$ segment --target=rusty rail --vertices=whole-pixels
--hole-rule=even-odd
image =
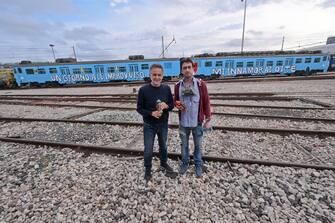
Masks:
[[[143,156],[144,152],[139,150],[128,149],[120,148],[105,146],[94,145],[82,144],[69,143],[59,142],[46,141],[25,139],[0,137],[0,141],[14,143],[35,145],[42,146],[48,146],[60,148],[69,148],[73,149],[78,152],[82,152],[88,155],[92,153],[99,153],[111,155],[134,156]],[[203,158],[204,161],[215,162],[219,162],[223,163],[226,162],[251,165],[257,164],[259,165],[270,166],[289,167],[298,168],[310,168],[320,170],[335,170],[335,166],[306,164],[300,163],[282,162],[267,160],[256,160],[242,159],[230,157],[220,157],[208,156],[204,155]],[[177,160],[181,158],[181,155],[177,153],[168,153],[169,158]],[[159,152],[154,152],[154,156],[159,156]],[[192,154],[190,158],[193,158]]]
[[[213,130],[231,131],[246,132],[267,132],[275,134],[293,134],[310,135],[331,136],[335,136],[335,131],[326,131],[314,130],[286,129],[264,128],[260,128],[238,127],[213,126]],[[4,117],[0,117],[0,121],[11,122],[58,122],[71,123],[94,124],[116,125],[135,126],[143,126],[143,122],[132,122],[110,121],[104,121],[82,120],[57,119],[28,118],[20,118]],[[180,127],[176,124],[169,124],[169,128],[177,128]]]

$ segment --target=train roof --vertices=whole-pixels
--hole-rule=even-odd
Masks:
[[[258,52],[246,52],[242,54],[240,53],[222,53],[222,55],[217,55],[221,53],[218,53],[215,55],[206,54],[194,55],[190,57],[196,60],[203,59],[208,59],[229,58],[238,58],[242,57],[246,58],[255,57],[274,57],[297,56],[307,56],[320,55],[324,56],[329,54],[324,53],[312,51],[295,52],[295,50],[293,54],[291,51],[287,52],[283,51],[260,51]],[[168,61],[178,60],[181,58],[152,58],[150,59],[144,59],[132,60],[126,59],[122,60],[88,61],[72,62],[58,63],[42,62],[38,63],[34,62],[32,63],[18,64],[14,67],[20,67],[43,66],[60,66],[69,65],[92,64],[97,64],[120,63],[125,63],[134,62],[132,63],[145,62]],[[277,54],[278,52],[282,52],[282,54]]]
[[[21,67],[38,66],[53,66],[64,65],[91,64],[97,64],[116,63],[126,63],[131,62],[135,63],[142,62],[147,62],[164,61],[179,60],[179,58],[153,58],[151,59],[146,59],[132,60],[126,59],[122,60],[118,60],[92,61],[85,61],[62,63],[51,63],[47,62],[37,63],[31,62],[33,63],[20,64],[16,65],[16,67],[23,66]]]

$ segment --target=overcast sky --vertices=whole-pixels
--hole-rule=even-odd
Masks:
[[[176,43],[171,45],[166,56],[171,57],[189,56],[193,54],[204,53],[240,51],[241,45],[244,3],[239,0],[95,0],[0,0],[0,62],[16,62],[21,60],[44,61],[52,61],[53,57],[49,44],[54,44],[56,57],[73,57],[72,46],[75,46],[79,60],[101,60],[124,59],[131,55],[142,54],[147,58],[159,57],[161,50],[161,36],[164,36],[166,46],[175,35]],[[285,36],[284,49],[292,49],[298,46],[326,41],[327,36],[335,36],[335,0],[248,0],[245,39],[245,51],[256,50],[280,50],[282,37]]]

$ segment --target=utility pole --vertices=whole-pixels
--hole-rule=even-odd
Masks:
[[[247,4],[247,0],[245,0],[241,0],[242,3],[244,1],[245,5],[244,6],[244,12],[243,27],[242,38],[241,49],[241,53],[243,53],[244,43],[244,38],[245,28],[246,12]]]
[[[72,48],[73,50],[74,56],[77,62],[77,56],[75,50],[75,46],[73,44]]]
[[[173,38],[171,42],[167,45],[168,46],[164,48],[163,36],[162,39],[162,48],[163,46],[162,52],[159,57],[162,56],[162,58],[165,58],[165,51],[170,47],[172,43],[175,43],[176,45],[176,41],[174,35]]]
[[[54,61],[56,61],[54,49],[53,50],[54,45],[53,44],[49,44],[50,48],[51,47],[54,59]]]
[[[161,52],[162,58],[165,58],[165,54],[164,43],[164,38],[162,35],[162,54]]]
[[[284,43],[285,37],[283,35],[282,42],[281,51],[283,51]]]

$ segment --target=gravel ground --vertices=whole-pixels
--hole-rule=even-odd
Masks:
[[[335,96],[330,96],[332,97],[328,96],[330,97],[304,97],[304,98],[313,100],[329,104],[334,106],[335,108]]]
[[[83,108],[63,107],[53,107],[37,106],[15,105],[2,105],[4,104],[0,105],[0,116],[7,117],[33,118],[65,118],[74,115],[86,112],[92,110],[90,109]]]
[[[335,137],[329,137],[321,139],[317,137],[310,137],[298,135],[283,136],[269,133],[248,133],[227,131],[225,132],[216,130],[205,134],[204,133],[203,144],[203,155],[229,157],[248,159],[254,159],[271,160],[289,162],[309,163],[321,165],[335,165]],[[169,130],[168,145],[168,151],[180,153],[180,140],[177,128]],[[141,136],[133,147],[143,149],[143,136]],[[190,152],[192,155],[194,146],[192,138],[190,136]],[[158,152],[158,146],[156,141],[155,144],[155,148]]]
[[[251,114],[262,115],[283,116],[301,117],[310,118],[322,118],[335,119],[335,110],[307,110],[287,109],[283,109],[261,108],[252,108],[232,107],[213,107],[211,108],[212,112],[223,112],[234,113]]]
[[[212,124],[218,126],[240,127],[244,127],[273,128],[281,128],[298,129],[321,130],[335,131],[335,124],[324,123],[320,122],[309,122],[286,120],[265,119],[253,118],[243,118],[228,116],[212,115]],[[84,120],[89,120],[112,121],[119,121],[138,122],[142,122],[142,117],[135,111],[106,110],[104,111],[88,115],[79,119]],[[179,124],[178,114],[174,112],[170,112],[169,123],[174,124]]]
[[[320,91],[325,92],[325,91],[332,92],[334,91],[335,78],[330,80],[308,80],[290,81],[256,82],[246,82],[224,83],[209,83],[208,88],[210,92],[228,92],[226,93],[235,92],[293,92],[291,93],[298,92],[316,92]]]
[[[277,100],[271,101],[251,100],[211,100],[211,103],[220,104],[224,104],[243,105],[252,105],[271,106],[280,106],[299,107],[320,107],[321,109],[321,106],[316,106],[318,105],[311,104],[297,100],[289,101],[275,101]]]
[[[163,172],[157,171],[153,172],[153,181],[146,185],[143,179],[142,159],[125,159],[99,155],[93,155],[85,158],[80,154],[67,149],[61,151],[45,147],[39,147],[2,143],[0,147],[0,187],[2,192],[0,196],[0,222],[163,222],[277,222],[281,223],[288,222],[330,223],[335,221],[334,207],[335,187],[335,175],[333,171],[318,171],[311,169],[301,169],[270,167],[255,165],[241,165],[233,164],[231,170],[226,164],[214,163],[207,163],[208,171],[201,179],[195,178],[192,167],[185,176],[179,176],[175,179],[167,178]],[[154,168],[158,169],[158,161],[154,161]],[[171,161],[171,165],[176,168],[178,163]]]
[[[254,159],[261,159],[296,162],[307,163],[335,165],[335,137],[329,137],[320,140],[318,137],[309,137],[296,135],[292,135],[285,137],[279,135],[266,133],[251,133],[214,131],[204,135],[203,152],[205,155],[218,156],[227,156],[239,158]],[[100,125],[73,124],[71,123],[53,123],[36,122],[32,123],[7,123],[0,126],[0,136],[4,137],[13,136],[19,136],[22,138],[27,138],[65,142],[80,143],[99,145],[105,145],[132,149],[143,150],[143,134],[142,127],[132,127]],[[180,143],[179,134],[177,129],[169,129],[168,143],[169,151],[180,153]],[[154,149],[158,150],[157,141]]]
[[[222,83],[208,83],[208,88],[210,92],[224,92],[228,93],[241,92],[307,92],[334,92],[334,86],[335,82],[334,78],[329,80],[301,80],[295,81],[251,82]],[[122,86],[100,87],[67,88],[61,88],[61,90],[56,88],[39,89],[9,90],[1,90],[0,95],[22,94],[20,95],[29,94],[94,94],[128,94],[133,93],[133,88],[139,89],[140,86],[129,86],[126,85]],[[170,84],[171,89],[173,90],[174,84]]]
[[[68,123],[49,123],[43,122],[21,123],[16,123],[7,123],[0,126],[0,134],[2,137],[13,136],[19,136],[22,138],[29,138],[41,140],[45,140],[85,144],[108,145],[119,147],[125,147],[134,140],[135,137],[140,134],[142,128],[127,127],[123,126],[97,125],[92,125]]]

